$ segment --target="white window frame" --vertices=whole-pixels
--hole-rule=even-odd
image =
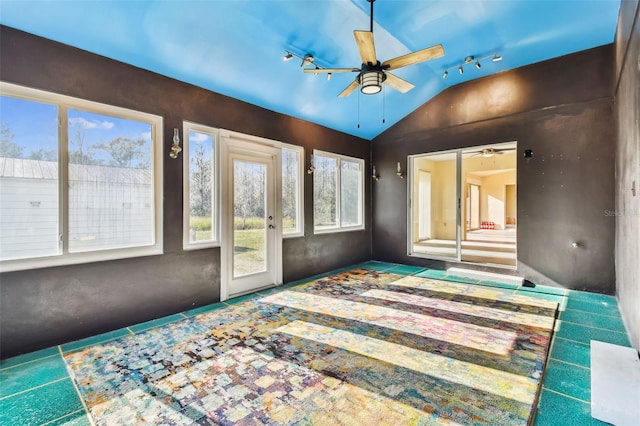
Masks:
[[[193,250],[202,249],[220,246],[220,155],[219,129],[187,121],[183,121],[183,126],[183,234],[183,250]],[[191,242],[189,237],[190,229],[190,179],[189,134],[190,131],[206,134],[213,137],[213,145],[212,150],[214,158],[213,182],[212,195],[212,232],[215,234],[213,239],[200,242]]]
[[[163,254],[163,235],[162,231],[163,217],[163,164],[162,157],[163,135],[163,118],[160,116],[63,95],[4,82],[0,82],[0,95],[13,97],[31,101],[50,104],[58,107],[58,146],[59,163],[58,170],[59,194],[59,240],[60,254],[49,256],[0,261],[0,272],[5,272],[94,262]],[[149,123],[152,128],[152,150],[154,170],[154,215],[152,227],[154,231],[152,245],[69,253],[68,217],[69,213],[68,202],[68,127],[67,112],[70,108],[88,112]]]
[[[296,152],[298,159],[298,174],[297,191],[298,195],[297,202],[297,218],[296,216],[297,231],[285,233],[283,227],[283,238],[303,237],[305,235],[304,218],[304,147],[282,143],[281,150],[287,150]],[[283,179],[281,175],[279,179]],[[283,164],[282,160],[280,164]]]
[[[339,154],[318,150],[313,150],[313,157],[319,156],[336,159],[337,163],[338,176],[336,184],[336,203],[337,225],[333,227],[316,228],[315,223],[315,192],[313,201],[314,221],[314,234],[321,234],[352,231],[357,231],[365,229],[365,163],[364,159],[357,158]],[[361,172],[361,186],[360,190],[361,196],[359,209],[361,213],[361,224],[353,226],[342,226],[341,209],[341,180],[342,170],[341,165],[343,160],[359,163]]]

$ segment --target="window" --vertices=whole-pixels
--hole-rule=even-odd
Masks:
[[[156,254],[162,253],[161,226],[161,166],[160,155],[162,123],[161,117],[4,83],[0,83],[0,108],[2,112],[0,153],[0,267],[6,271]]]
[[[283,237],[301,236],[304,235],[303,215],[303,172],[302,168],[303,148],[296,146],[283,144],[281,151],[282,155],[282,213]]]
[[[219,241],[218,222],[218,190],[217,186],[218,178],[218,154],[217,129],[191,123],[185,122],[183,128],[184,164],[184,221],[184,232],[183,245],[184,249],[193,249],[210,247],[218,245]]]
[[[364,213],[364,160],[314,150],[313,162],[314,200],[314,228],[316,233],[363,229],[364,225],[363,217]]]

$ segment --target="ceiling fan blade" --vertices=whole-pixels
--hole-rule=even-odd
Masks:
[[[356,72],[360,72],[360,69],[356,68],[320,68],[316,69],[310,68],[307,68],[303,69],[304,74],[305,73],[317,74],[318,73],[337,73]]]
[[[414,52],[388,60],[382,64],[382,68],[386,70],[391,70],[437,58],[444,55],[444,50],[442,45],[436,45],[431,47]]]
[[[354,35],[361,57],[363,64],[369,64],[374,65],[377,63],[374,40],[372,32],[368,31],[355,30]]]
[[[358,81],[356,80],[354,80],[351,84],[344,89],[338,96],[339,97],[345,97],[350,95],[359,85]]]
[[[386,72],[386,78],[385,83],[397,90],[403,93],[405,93],[415,87],[413,84],[396,76],[396,75]]]

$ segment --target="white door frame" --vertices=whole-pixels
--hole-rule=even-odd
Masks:
[[[231,167],[231,158],[234,153],[267,157],[272,157],[274,166],[272,188],[273,186],[273,212],[269,212],[274,216],[273,224],[276,228],[267,232],[274,232],[274,242],[271,248],[272,252],[271,261],[267,268],[271,272],[268,281],[262,287],[282,284],[283,279],[282,260],[282,220],[281,216],[282,204],[281,173],[281,142],[220,129],[221,157],[221,198],[223,207],[221,217],[221,267],[220,300],[223,301],[243,293],[234,294],[230,287],[233,277],[232,265],[234,245],[233,238],[233,198],[230,175],[233,171]]]
[[[431,173],[424,170],[418,170],[419,180],[418,200],[419,206],[418,235],[419,240],[431,239]]]

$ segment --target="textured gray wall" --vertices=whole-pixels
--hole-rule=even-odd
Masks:
[[[6,27],[0,27],[1,80],[53,92],[160,115],[164,118],[164,255],[141,258],[6,273],[0,275],[1,354],[3,358],[103,332],[218,301],[220,293],[220,248],[191,251],[182,251],[182,161],[169,160],[168,154],[174,127],[181,128],[184,120],[268,138],[305,147],[307,157],[314,148],[365,159],[369,170],[370,142],[251,105],[146,71]],[[369,259],[371,246],[371,213],[367,207],[366,230],[346,233],[313,235],[312,178],[305,173],[305,210],[306,238],[285,239],[283,243],[283,269],[285,282],[305,277]],[[370,182],[366,180],[366,205],[370,206]]]
[[[605,213],[614,210],[614,165],[615,133],[612,103],[614,50],[612,44],[602,47],[547,61],[451,87],[421,107],[374,140],[372,160],[379,171],[380,180],[373,185],[373,258],[443,268],[453,264],[406,256],[407,181],[396,178],[394,169],[398,160],[406,171],[407,155],[518,140],[518,272],[535,283],[609,294],[614,294],[614,219]],[[528,160],[523,157],[524,149],[533,149],[534,157]],[[581,247],[574,249],[570,244],[578,241]]]
[[[617,68],[616,105],[618,134],[616,152],[616,208],[614,217],[616,222],[616,247],[615,251],[616,269],[616,293],[621,311],[635,348],[640,351],[640,22],[640,8],[637,1],[622,1],[616,39],[616,60]],[[635,182],[636,196],[630,191]]]

